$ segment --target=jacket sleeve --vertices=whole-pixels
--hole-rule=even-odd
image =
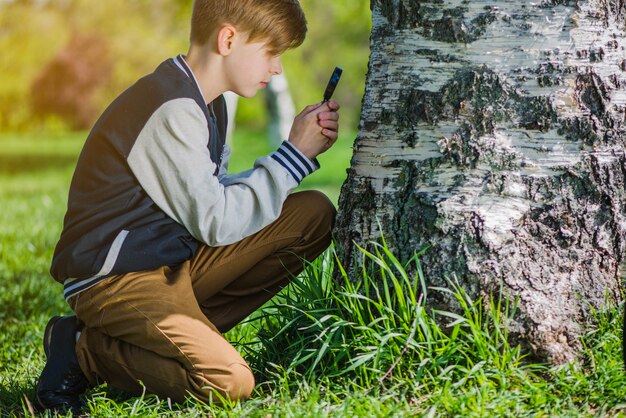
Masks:
[[[221,163],[218,174],[218,179],[221,179],[220,180],[225,177],[228,173],[228,167],[231,154],[231,149],[229,145],[225,143],[223,149],[222,154]]]
[[[198,240],[212,246],[219,246],[231,244],[257,232],[278,218],[284,202],[288,195],[304,177],[320,167],[317,163],[306,158],[290,144],[284,143],[275,153],[257,159],[252,169],[236,175],[229,176],[221,172],[219,176],[214,176],[216,165],[211,159],[207,146],[209,138],[207,122],[202,111],[193,99],[176,99],[161,106],[151,117],[138,137],[128,157],[128,165],[149,197],[170,217],[184,226]]]

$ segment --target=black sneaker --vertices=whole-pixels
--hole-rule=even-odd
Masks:
[[[80,415],[83,405],[79,396],[88,388],[89,383],[79,366],[75,351],[76,334],[81,328],[81,324],[74,314],[73,316],[56,316],[49,321],[45,329],[43,345],[47,360],[46,364],[40,376],[36,391],[38,403],[45,409],[53,409],[63,413],[71,410],[74,415]]]

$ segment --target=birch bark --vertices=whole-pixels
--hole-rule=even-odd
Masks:
[[[593,309],[618,299],[626,234],[625,154],[626,82],[625,24],[626,4],[623,0],[549,0],[530,2],[503,0],[371,0],[373,19],[370,60],[360,126],[347,179],[342,189],[336,232],[337,243],[345,264],[350,265],[355,253],[353,241],[362,244],[380,238],[377,220],[382,223],[385,236],[401,259],[408,260],[414,252],[431,245],[421,260],[429,285],[445,285],[445,278],[455,277],[472,297],[484,296],[502,287],[510,299],[519,298],[519,310],[510,327],[514,337],[540,357],[559,364],[576,358],[581,327]],[[451,306],[453,302],[439,293],[430,300],[433,305]]]

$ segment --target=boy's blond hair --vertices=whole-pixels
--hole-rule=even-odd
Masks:
[[[237,29],[249,33],[249,42],[261,40],[266,40],[272,54],[278,55],[290,48],[294,48],[302,44],[305,38],[307,30],[307,22],[298,0],[195,0],[193,10],[191,26],[191,42],[203,45],[207,42],[212,34],[220,25],[228,23],[234,25]]]

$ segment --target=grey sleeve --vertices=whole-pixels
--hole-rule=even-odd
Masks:
[[[228,144],[224,144],[221,161],[221,164],[219,170],[218,177],[220,180],[224,178],[228,173],[228,168],[230,157],[232,151],[229,145]]]
[[[218,246],[231,244],[257,232],[278,218],[284,201],[299,182],[273,155],[257,158],[253,169],[232,178],[222,184],[214,173],[216,167],[207,148],[209,133],[202,109],[191,99],[176,99],[161,106],[151,117],[138,137],[128,157],[128,164],[144,190],[166,214],[184,226],[198,240],[212,246]]]

